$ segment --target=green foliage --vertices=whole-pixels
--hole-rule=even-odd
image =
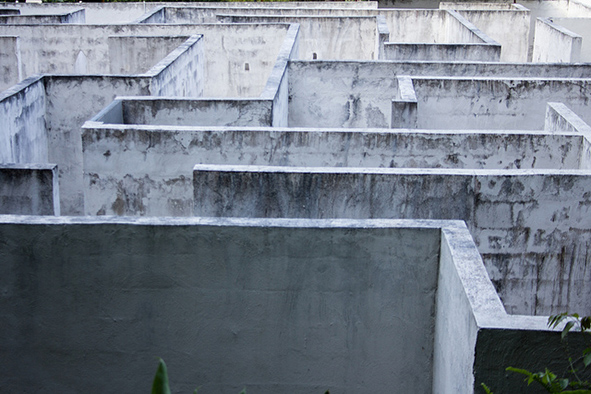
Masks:
[[[526,376],[525,380],[528,386],[533,383],[540,385],[549,393],[587,394],[591,394],[591,381],[587,380],[581,379],[580,374],[586,370],[591,363],[591,340],[582,351],[582,353],[575,361],[568,353],[568,360],[570,367],[568,371],[568,376],[560,377],[547,368],[542,372],[532,372],[528,370],[519,368],[511,367],[506,368],[506,370]],[[582,317],[577,314],[561,313],[561,314],[550,316],[547,323],[548,327],[555,329],[562,323],[565,322],[561,335],[561,340],[567,342],[569,332],[574,331],[579,331],[585,334],[591,334],[591,316]],[[489,388],[482,382],[482,386],[487,394],[492,394]]]
[[[154,378],[151,394],[171,394],[168,377],[166,364],[165,364],[164,360],[160,358],[158,368]]]
[[[483,383],[481,383],[481,385],[483,388],[486,394],[493,394],[493,392]]]

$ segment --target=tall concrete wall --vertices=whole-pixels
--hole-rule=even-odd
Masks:
[[[41,77],[32,77],[0,94],[0,146],[0,163],[43,163],[48,161],[48,137],[46,129],[46,109],[47,105],[45,84]]]
[[[591,62],[591,13],[586,17],[556,18],[552,18],[552,21],[556,24],[563,27],[572,32],[582,37],[580,57],[578,61],[583,62]]]
[[[7,291],[2,299],[0,335],[1,377],[7,392],[24,391],[74,393],[89,390],[106,393],[114,387],[123,392],[149,391],[158,356],[167,361],[173,389],[186,392],[199,386],[202,391],[234,392],[243,388],[256,393],[359,392],[387,392],[394,386],[405,392],[431,392],[435,305],[441,232],[439,223],[370,221],[272,221],[187,219],[113,220],[58,218],[50,220],[9,216],[0,218],[0,258],[3,262],[0,282]]]
[[[582,37],[572,32],[567,29],[552,22],[551,18],[538,18],[536,23],[532,62],[561,62],[572,63],[580,61],[581,53]]]
[[[0,40],[0,92],[1,92],[23,79],[22,76],[22,67],[20,53],[19,37],[15,36],[2,36]]]
[[[263,16],[231,15],[217,14],[218,21],[228,23],[296,23],[300,25],[299,48],[299,57],[303,59],[361,59],[368,60],[377,59],[378,55],[376,51],[377,45],[377,22],[375,17],[345,16],[341,17],[321,16]]]
[[[565,133],[499,134],[487,132],[392,132],[375,130],[356,133],[348,130],[290,129],[200,128],[117,126],[86,122],[82,134],[84,167],[85,213],[89,215],[105,214],[134,215],[192,216],[193,193],[191,171],[194,163],[223,164],[334,167],[403,167],[510,169],[515,168],[579,168],[582,137]],[[111,113],[122,108],[111,107]],[[111,121],[122,122],[121,116]]]
[[[507,10],[463,10],[457,11],[463,16],[490,37],[502,45],[500,61],[507,62],[528,62],[528,42],[530,27],[530,11],[522,7],[517,9]],[[478,3],[484,6],[486,6],[486,3]]]
[[[429,129],[452,129],[456,128],[477,129],[514,129],[543,130],[544,124],[546,103],[550,101],[559,101],[564,103],[582,118],[586,122],[591,122],[591,113],[588,106],[589,79],[532,79],[442,78],[416,77],[412,79],[418,102],[418,114],[417,127]]]
[[[289,26],[276,24],[262,25],[238,24],[234,25],[212,24],[196,26],[192,25],[148,25],[144,24],[126,25],[85,25],[64,24],[39,27],[33,26],[0,26],[0,35],[19,36],[24,77],[35,73],[76,73],[76,60],[82,56],[85,60],[86,67],[81,74],[108,74],[110,69],[108,37],[115,35],[184,35],[203,34],[205,59],[204,72],[208,77],[205,81],[204,95],[211,97],[256,97],[262,92],[284,39]],[[44,36],[52,36],[53,40],[45,41]],[[245,58],[250,65],[245,71]],[[45,48],[45,52],[39,52],[37,48]]]
[[[152,36],[110,36],[108,39],[109,52],[108,56],[110,61],[109,70],[109,74],[140,74],[147,71],[165,57],[176,48],[188,39],[188,36],[162,36],[158,37]]]
[[[151,96],[202,97],[207,79],[205,74],[206,60],[204,49],[203,36],[195,35],[189,38],[151,68],[144,75],[151,76],[150,89]]]
[[[588,210],[590,196],[591,178],[586,172],[539,170],[488,171],[483,170],[371,169],[208,165],[196,165],[194,170],[195,216],[331,218],[394,218],[459,219],[467,222],[485,262],[488,272],[509,312],[521,314],[549,314],[567,310],[578,310],[585,314],[591,313],[587,301],[591,293],[591,282],[586,275],[591,263],[587,258],[591,234]]]
[[[50,164],[45,165],[37,164],[0,164],[0,214],[25,215],[60,215],[59,198],[59,188],[57,166]]]
[[[289,127],[390,127],[392,111],[391,100],[395,98],[398,87],[397,75],[453,75],[482,78],[486,76],[524,78],[589,78],[591,74],[591,65],[568,66],[559,64],[549,65],[538,65],[495,63],[392,62],[367,62],[343,61],[317,62],[291,61],[289,65]],[[553,83],[536,80],[523,85],[515,82],[496,82],[471,83],[467,77],[465,82],[442,82],[442,94],[429,92],[435,106],[441,100],[448,104],[442,116],[452,116],[449,112],[450,106],[467,117],[458,122],[432,124],[431,128],[503,128],[501,124],[476,122],[476,118],[469,120],[469,112],[481,93],[479,89],[490,92],[490,98],[480,98],[498,104],[499,110],[508,111],[512,108],[519,114],[514,123],[504,128],[517,129],[527,128],[542,130],[546,102],[541,103],[543,96],[550,102],[556,97],[581,104],[574,107],[579,115],[588,112],[584,105],[586,86],[584,81],[572,82],[583,86],[569,85],[568,81],[561,82],[564,89],[556,89],[558,96],[554,96]],[[526,123],[516,123],[520,116],[533,121]],[[454,88],[453,83],[468,85]],[[424,119],[419,127],[427,127]],[[441,97],[447,94],[451,95],[448,100]],[[457,97],[460,91],[465,98]],[[536,96],[540,101],[532,103]],[[444,87],[451,90],[446,94]],[[524,107],[518,104],[523,100]],[[486,112],[487,106],[481,110]],[[438,82],[432,82],[436,87]]]
[[[150,78],[132,77],[102,76],[47,76],[43,79],[46,89],[47,110],[45,114],[49,152],[47,157],[50,162],[58,164],[60,178],[61,212],[65,215],[80,215],[84,212],[82,181],[82,150],[80,134],[80,128],[86,120],[90,119],[118,95],[149,95]]]

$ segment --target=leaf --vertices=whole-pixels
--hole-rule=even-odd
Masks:
[[[566,338],[567,335],[570,330],[571,330],[575,323],[574,321],[569,321],[565,326],[563,330],[562,329],[561,337],[562,339]]]
[[[483,388],[486,394],[493,394],[493,392],[489,389],[488,385],[487,387],[484,383],[481,383],[481,385]]]
[[[591,348],[587,348],[584,353],[586,353],[583,358],[583,362],[586,368],[587,367],[591,364]]]
[[[170,390],[166,365],[163,359],[159,358],[159,365],[153,381],[152,389],[151,394],[171,394]]]
[[[567,316],[567,313],[561,313],[561,314],[549,316],[547,325],[552,328],[556,328]]]
[[[591,328],[591,316],[585,316],[587,317],[583,317],[580,321],[582,330],[585,331],[590,330]]]

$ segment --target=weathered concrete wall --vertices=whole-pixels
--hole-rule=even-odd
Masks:
[[[106,214],[129,215],[191,216],[193,203],[192,168],[195,163],[224,164],[332,167],[404,167],[503,169],[524,168],[579,168],[582,137],[566,133],[499,134],[488,132],[443,132],[407,131],[395,132],[367,130],[363,133],[356,133],[351,130],[208,128],[151,127],[139,126],[125,127],[87,122],[84,126],[82,135],[84,167],[85,213],[89,215]],[[114,105],[100,115],[104,118],[111,116],[110,122],[123,122],[122,107]]]
[[[389,128],[391,119],[391,100],[395,97],[397,90],[397,71],[387,69],[377,74],[372,66],[367,67],[356,62],[354,67],[342,66],[340,62],[289,62],[289,127],[380,127]],[[382,63],[368,63],[372,65]]]
[[[591,237],[589,208],[591,180],[588,172],[539,170],[488,171],[482,170],[371,169],[210,165],[196,165],[194,170],[195,216],[331,218],[392,218],[459,219],[467,222],[486,264],[489,274],[509,312],[523,314],[550,314],[565,310],[578,310],[585,314],[591,313],[587,301],[591,293],[591,282],[586,274],[591,267],[587,256]]]
[[[534,79],[440,78],[418,77],[412,79],[418,102],[418,128],[435,129],[456,129],[461,128],[472,129],[514,129],[543,130],[544,124],[546,103],[550,101],[559,101],[564,103],[588,123],[591,119],[591,114],[588,105],[590,87],[589,80],[577,79]]]
[[[553,23],[561,26],[582,37],[580,57],[578,61],[583,62],[591,62],[591,15],[585,18],[580,17],[574,18],[552,18]]]
[[[138,125],[164,125],[187,126],[232,126],[236,127],[247,126],[261,127],[265,126],[270,127],[272,123],[272,100],[238,99],[233,100],[227,99],[216,100],[212,99],[191,99],[143,97],[121,97],[122,107],[123,124]],[[103,121],[101,117],[93,119],[99,122]]]
[[[150,89],[151,95],[156,96],[199,97],[203,96],[206,81],[205,68],[206,58],[203,47],[203,36],[195,35],[189,38],[151,68],[144,75],[151,76]]]
[[[205,81],[204,95],[211,97],[255,97],[260,95],[266,83],[289,26],[282,24],[254,25],[244,24],[226,25],[220,24],[196,25],[158,25],[154,24],[116,25],[89,25],[61,24],[63,25],[38,26],[0,25],[0,35],[19,36],[24,77],[35,73],[60,73],[105,74],[109,73],[109,56],[108,37],[116,35],[184,35],[203,34],[205,59],[204,72],[208,77]],[[86,68],[77,70],[76,62],[81,57],[85,59]],[[245,58],[250,67],[245,71]],[[51,36],[53,40],[45,40],[45,36]]]
[[[583,144],[581,145],[580,162],[580,169],[588,170],[591,169],[591,127],[581,119],[572,111],[562,103],[548,103],[545,122],[545,130],[552,132],[561,131],[565,131],[563,130],[579,133],[583,136]]]
[[[389,60],[418,60],[441,61],[451,62],[462,61],[471,61],[494,62],[500,60],[501,52],[501,47],[497,45],[483,44],[439,44],[385,43],[384,46],[385,54],[384,59]]]
[[[0,15],[18,15],[20,14],[20,10],[15,8],[0,8]]]
[[[289,99],[288,66],[289,60],[299,57],[299,25],[292,23],[279,53],[273,69],[262,94],[260,98],[272,100],[273,109],[272,118],[272,127],[288,127],[288,121]]]
[[[353,59],[368,60],[377,59],[378,55],[376,51],[378,38],[376,17],[346,16],[341,17],[321,16],[266,16],[230,15],[218,14],[217,17],[220,22],[231,23],[296,23],[300,25],[299,49],[299,58],[304,59]]]
[[[582,40],[582,37],[572,32],[567,29],[552,22],[551,18],[537,18],[535,30],[535,35],[532,62],[559,62],[572,63],[580,61]]]
[[[124,392],[149,391],[158,356],[166,360],[174,389],[187,393],[199,384],[201,391],[234,392],[243,388],[255,393],[361,392],[386,392],[395,386],[404,392],[431,392],[435,306],[441,223],[413,221],[317,221],[170,219],[133,220],[53,218],[7,216],[0,218],[0,258],[3,262],[0,283],[6,291],[2,299],[0,335],[1,377],[6,391],[78,393],[91,387],[98,392],[108,392],[113,386]]]
[[[300,61],[291,61],[289,65],[289,127],[390,127],[391,111],[391,100],[395,98],[397,90],[397,75],[454,75],[470,77],[513,77],[521,79],[530,77],[543,78],[589,78],[591,74],[591,66],[587,65],[568,66],[559,64],[545,65],[510,64],[506,63],[467,63],[411,62]],[[545,102],[540,106],[543,97],[548,97],[547,101],[554,101],[551,85],[544,89],[544,82],[537,81],[522,87],[510,83],[504,88],[493,87],[506,94],[498,98],[510,99],[497,104],[506,108],[502,111],[507,111],[506,105],[524,113],[518,116],[536,120],[528,126],[524,124],[512,125],[504,128],[533,128],[541,130],[543,125]],[[457,96],[459,92],[467,97],[478,89],[462,87],[450,92],[449,105],[454,107],[454,111],[466,110],[465,115],[470,116],[471,101],[463,105],[458,104],[463,100]],[[448,125],[433,126],[439,129],[447,127],[451,129],[464,128],[486,128],[486,125],[477,126],[476,121],[468,122],[463,118],[461,122]],[[540,94],[540,101],[534,103],[534,109],[527,106],[518,109],[518,102],[523,99],[516,93],[531,89],[530,98],[524,93],[525,105]],[[581,94],[573,87],[571,92],[560,97],[577,97],[575,101],[584,102],[585,83],[581,82]],[[503,127],[490,122],[489,127],[498,129]],[[490,90],[492,96],[501,96],[496,90]],[[577,108],[578,114],[585,107],[581,104]],[[439,93],[431,98],[437,103]],[[544,93],[533,92],[536,88]],[[461,89],[471,89],[468,93]],[[444,116],[452,116],[448,112]],[[487,87],[486,83],[479,86]]]
[[[60,215],[59,198],[59,188],[57,166],[50,164],[0,164],[0,214],[27,215]]]
[[[48,161],[48,138],[46,130],[46,109],[47,103],[45,83],[41,77],[31,77],[0,94],[0,163],[44,163]]]
[[[520,6],[509,10],[486,10],[482,9],[472,10],[462,10],[458,12],[480,29],[487,35],[502,45],[500,60],[506,62],[528,62],[528,42],[530,26],[530,11],[517,4],[505,4],[512,6]],[[478,3],[484,6],[488,5],[485,3]]]
[[[15,25],[42,25],[66,23],[86,23],[85,14],[85,10],[81,8],[62,14],[42,15],[8,15],[0,14],[0,24]]]
[[[20,51],[19,38],[16,36],[0,36],[0,92],[1,92],[13,85],[22,79],[22,65],[20,61]]]
[[[176,48],[188,39],[188,36],[180,36],[114,36],[108,37],[109,54],[108,54],[110,62],[109,73],[114,74],[139,74],[147,71],[165,57]]]
[[[45,83],[47,102],[45,115],[48,140],[48,161],[58,164],[60,178],[61,212],[65,215],[79,215],[84,213],[83,201],[82,176],[82,150],[80,132],[80,128],[86,120],[90,119],[109,103],[118,95],[149,95],[150,78],[134,77],[100,76],[47,76],[42,79]]]

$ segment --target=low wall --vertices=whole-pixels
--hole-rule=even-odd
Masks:
[[[390,42],[384,44],[385,60],[417,60],[440,61],[452,62],[459,61],[473,61],[494,62],[500,60],[501,48],[499,45],[482,44],[425,44],[419,43],[415,44],[409,43],[394,43]]]
[[[580,169],[588,170],[591,169],[591,127],[581,119],[572,111],[562,103],[548,103],[545,122],[545,130],[550,132],[563,131],[569,131],[579,133],[583,136],[583,144],[581,145],[580,164]]]
[[[552,18],[552,21],[557,25],[561,26],[582,37],[580,57],[578,61],[583,62],[591,62],[591,15],[588,8],[588,13],[587,17],[556,18]]]
[[[377,47],[377,24],[376,17],[346,16],[341,17],[323,16],[267,16],[231,15],[217,14],[218,21],[225,23],[296,23],[300,25],[299,49],[299,59],[351,59],[370,60],[378,58]]]
[[[37,76],[29,78],[0,94],[0,163],[43,163],[48,162],[48,137],[46,129],[46,108],[47,104],[45,83],[42,78]]]
[[[537,18],[535,29],[535,33],[532,62],[549,62],[574,63],[580,61],[581,53],[582,37],[552,22],[551,18]]]
[[[392,218],[457,219],[466,221],[507,311],[518,314],[550,314],[568,310],[577,310],[584,314],[591,313],[586,297],[578,296],[591,292],[591,282],[585,273],[591,268],[587,257],[591,236],[591,224],[588,213],[591,196],[587,191],[591,186],[591,176],[585,171],[519,170],[503,170],[371,169],[210,165],[196,165],[194,169],[195,216],[238,217],[351,218]]]
[[[108,37],[108,44],[109,50],[108,54],[110,62],[109,69],[109,73],[114,74],[139,74],[144,73],[163,59],[176,48],[186,41],[190,37],[177,35],[175,36],[112,36]]]
[[[62,14],[32,15],[10,15],[0,14],[0,24],[15,25],[41,25],[56,24],[69,23],[82,24],[86,23],[85,13],[85,9],[78,9]]]
[[[255,393],[361,392],[386,392],[394,386],[405,392],[430,393],[432,383],[434,323],[441,226],[461,226],[453,223],[410,221],[319,221],[172,219],[89,219],[0,216],[0,257],[3,262],[2,287],[6,289],[1,316],[4,321],[0,329],[1,378],[7,391],[61,392],[66,394],[84,391],[89,387],[104,393],[114,386],[124,393],[150,389],[159,356],[166,360],[174,389],[186,392],[199,385],[201,391],[234,392],[243,388]]]
[[[122,112],[122,124],[137,125],[163,125],[186,126],[231,126],[238,127],[251,126],[260,127],[272,125],[272,100],[238,99],[233,100],[227,99],[184,99],[164,97],[160,98],[150,97],[120,97],[121,107],[116,109]],[[108,119],[112,117],[109,113],[101,113],[92,121],[103,122],[103,115]]]
[[[20,53],[19,38],[16,36],[0,36],[0,92],[1,92],[22,80],[22,66],[20,62]]]
[[[57,166],[50,164],[45,165],[35,164],[0,164],[0,214],[25,215],[60,215],[59,198],[59,188]]]

